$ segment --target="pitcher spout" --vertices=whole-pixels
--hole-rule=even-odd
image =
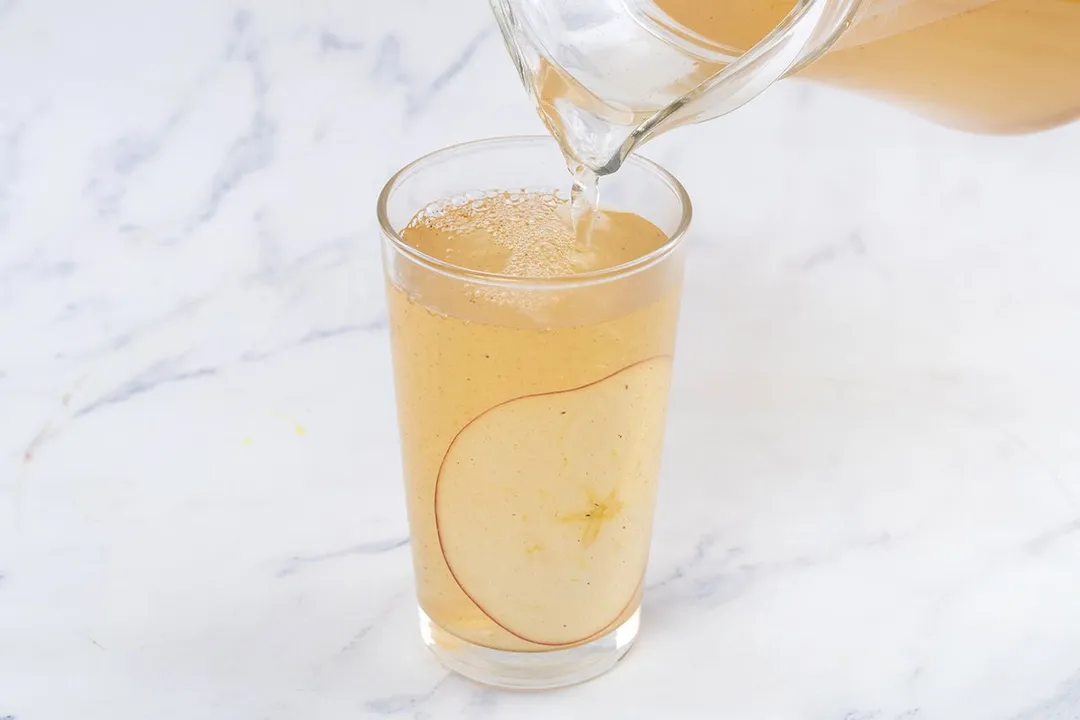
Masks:
[[[857,9],[860,0],[807,0],[796,5],[776,27],[746,52],[716,45],[682,27],[649,0],[489,0],[509,54],[546,127],[558,141],[570,166],[584,165],[600,176],[615,172],[629,154],[646,141],[673,128],[723,115],[741,106],[835,38]]]

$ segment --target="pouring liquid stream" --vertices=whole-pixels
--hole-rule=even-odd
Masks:
[[[599,211],[599,181],[596,173],[584,165],[579,165],[572,171],[573,179],[570,196],[570,215],[575,239],[576,249],[582,263],[586,263],[593,253],[592,242],[593,231]]]

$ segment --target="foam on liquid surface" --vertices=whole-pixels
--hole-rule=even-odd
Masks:
[[[631,261],[663,245],[667,239],[663,232],[642,217],[631,213],[607,210],[596,211],[589,239],[579,238],[575,233],[568,200],[550,192],[513,192],[499,191],[485,194],[479,198],[444,201],[430,205],[416,215],[401,234],[406,243],[427,255],[467,269],[526,278],[546,278],[571,275],[613,267]]]

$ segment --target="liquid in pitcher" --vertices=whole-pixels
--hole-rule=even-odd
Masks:
[[[862,7],[854,23],[825,54],[798,71],[800,76],[855,90],[901,104],[942,124],[977,132],[1020,133],[1056,126],[1080,116],[1080,0],[873,0]],[[750,48],[782,20],[795,4],[788,0],[655,0],[658,10],[679,25],[739,52]]]

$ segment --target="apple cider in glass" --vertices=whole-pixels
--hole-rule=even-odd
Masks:
[[[461,193],[427,202],[395,233],[386,253],[389,317],[408,512],[422,629],[429,646],[451,667],[481,681],[516,687],[545,687],[583,680],[607,669],[625,652],[636,633],[656,498],[682,277],[681,237],[689,207],[673,235],[636,212],[604,208],[593,214],[588,241],[576,236],[568,200],[551,190],[493,190]],[[553,140],[526,139],[556,153]],[[487,141],[506,152],[514,141]],[[648,171],[663,172],[646,161],[638,161]]]

